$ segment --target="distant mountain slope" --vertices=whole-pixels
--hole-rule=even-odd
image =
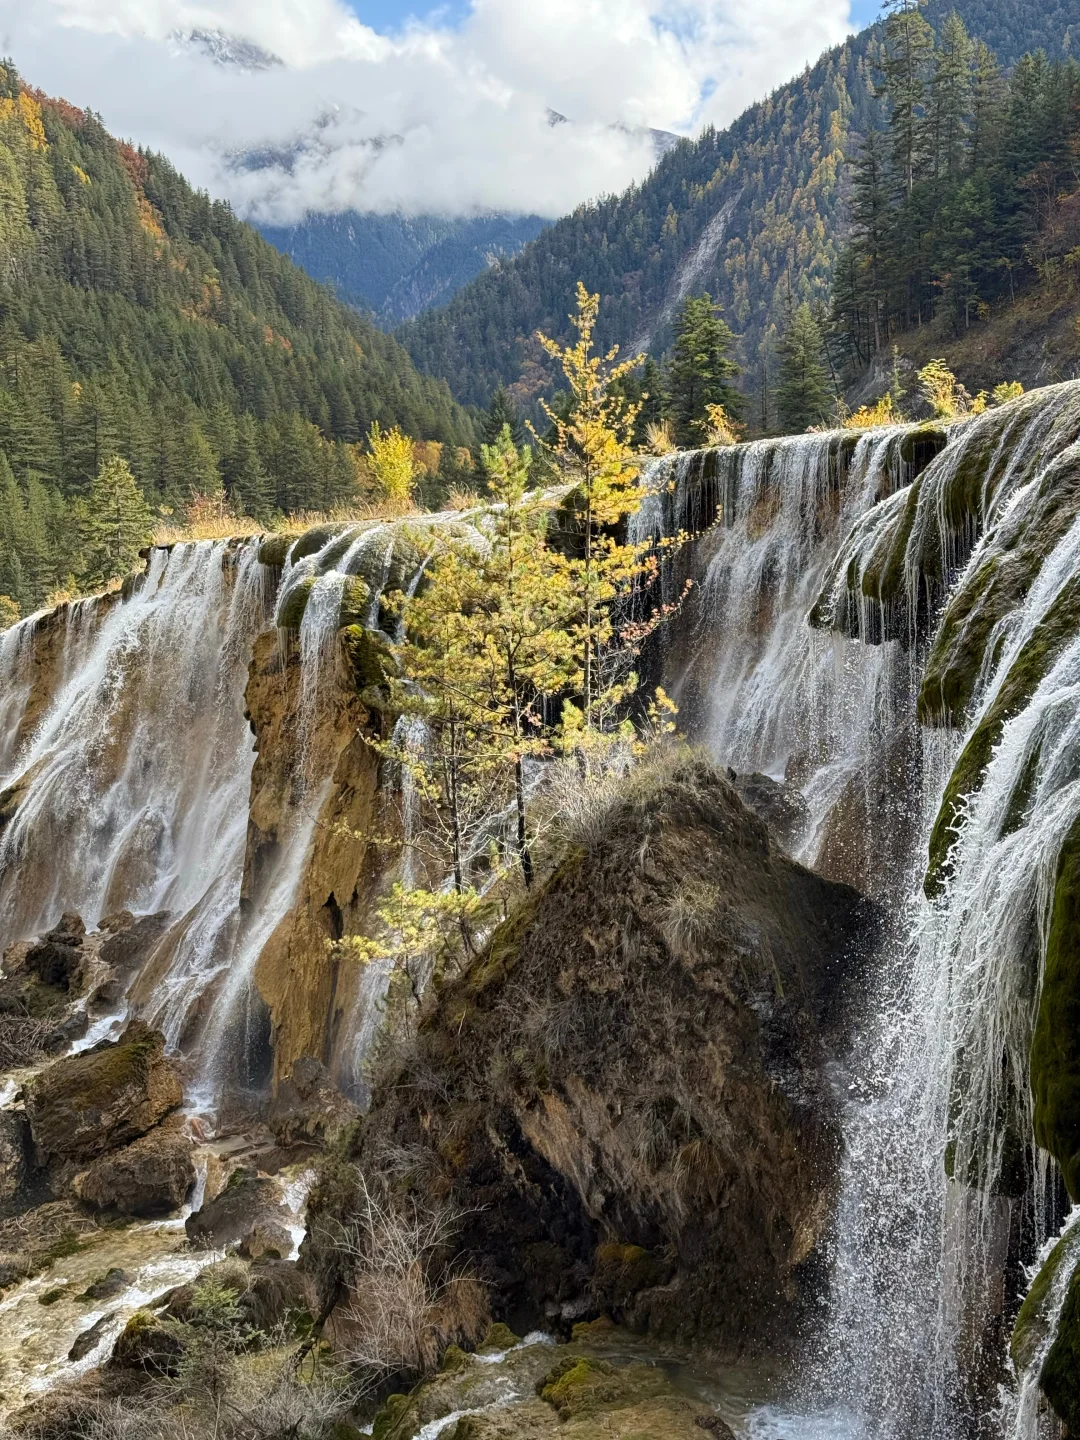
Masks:
[[[749,390],[755,388],[763,338],[782,316],[788,296],[825,300],[843,240],[847,177],[845,161],[854,133],[864,132],[875,117],[874,58],[881,36],[875,25],[826,54],[817,64],[749,110],[724,132],[709,129],[696,141],[684,141],[663,158],[648,180],[619,197],[586,205],[545,232],[516,258],[464,287],[445,308],[421,315],[398,332],[421,370],[445,378],[461,401],[483,404],[498,384],[511,385],[526,404],[545,386],[548,372],[531,337],[538,328],[563,336],[577,278],[603,296],[600,340],[640,348],[665,344],[667,323],[681,293],[710,290],[741,338]],[[933,0],[926,13],[936,25],[955,7],[974,36],[988,39],[1006,65],[1037,47],[1056,57],[1070,52],[1074,27],[1080,37],[1080,0],[1016,0]]]
[[[363,436],[372,421],[401,425],[415,437],[468,445],[473,439],[472,421],[451,398],[445,383],[421,377],[400,345],[318,285],[222,205],[194,191],[166,161],[113,140],[95,116],[26,88],[11,67],[0,65],[0,591],[35,606],[74,569],[72,503],[85,496],[104,459],[126,457],[151,507],[171,510],[221,486],[248,513],[324,508],[353,495],[357,468],[347,445]]]
[[[262,235],[315,279],[329,283],[344,302],[372,312],[378,323],[390,328],[451,297],[458,289],[485,271],[495,260],[512,258],[549,223],[536,216],[514,217],[493,214],[464,218],[429,216],[380,215],[353,211],[339,215],[311,215],[292,227],[260,226]]]

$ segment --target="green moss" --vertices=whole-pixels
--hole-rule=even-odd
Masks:
[[[377,635],[359,625],[350,625],[342,633],[342,642],[353,673],[358,691],[365,692],[372,688],[379,689],[395,671],[393,656],[388,648]],[[385,708],[382,704],[373,708]]]
[[[587,1342],[594,1339],[607,1339],[615,1328],[614,1323],[608,1315],[604,1314],[591,1321],[578,1322],[572,1328],[572,1339],[576,1342]]]
[[[331,539],[349,527],[341,523],[316,526],[304,533],[295,543],[291,556],[293,564],[316,553],[324,548]]]
[[[342,596],[340,625],[344,628],[354,626],[363,627],[366,623],[366,617],[370,607],[371,591],[367,583],[359,576],[353,576],[346,580]]]
[[[963,725],[981,670],[990,633],[1004,610],[985,603],[1001,563],[1001,556],[994,554],[983,561],[950,602],[938,628],[925,668],[918,700],[918,715],[921,723],[933,726],[943,722],[958,727]]]
[[[410,1399],[408,1395],[398,1393],[389,1396],[375,1418],[372,1433],[372,1440],[392,1440],[396,1433],[410,1406]]]
[[[279,569],[283,568],[289,551],[296,538],[293,534],[278,534],[263,541],[258,550],[258,562],[267,567]]]
[[[1055,1246],[1033,1282],[1017,1318],[1010,1344],[1010,1353],[1018,1370],[1026,1370],[1034,1361],[1045,1340],[1050,1319],[1048,1308],[1052,1288],[1062,1265],[1073,1268],[1080,1264],[1080,1229],[1073,1227]]]
[[[455,1344],[450,1344],[444,1353],[440,1367],[440,1374],[458,1374],[469,1368],[474,1363],[473,1357]]]
[[[520,1338],[506,1325],[502,1323],[495,1323],[489,1326],[481,1344],[478,1348],[480,1354],[507,1351],[520,1343]]]
[[[1056,1157],[1072,1199],[1080,1201],[1080,821],[1075,822],[1061,849],[1056,879],[1039,1010],[1031,1052],[1031,1073],[1035,1104],[1035,1133],[1038,1143]]]
[[[153,1056],[161,1047],[160,1038],[151,1031],[140,1037],[104,1050],[65,1058],[57,1067],[45,1072],[40,1082],[48,1083],[55,1073],[65,1100],[71,1110],[82,1113],[105,1109],[118,1093],[128,1085],[142,1080]]]
[[[281,629],[299,631],[312,589],[316,582],[316,576],[308,575],[291,587],[279,607],[276,617],[276,624]]]
[[[562,1360],[537,1383],[537,1394],[555,1409],[561,1421],[565,1421],[607,1410],[622,1409],[665,1394],[668,1389],[667,1379],[659,1367],[638,1365],[616,1366],[603,1359],[568,1356]]]
[[[945,448],[948,442],[947,432],[939,426],[928,424],[911,429],[903,435],[900,444],[901,459],[906,463],[924,468]]]
[[[1057,1336],[1047,1358],[1040,1376],[1041,1388],[1065,1426],[1069,1435],[1080,1435],[1080,1271],[1072,1279],[1058,1327]]]
[[[996,698],[971,735],[949,779],[930,839],[928,868],[924,888],[931,899],[940,893],[947,877],[952,851],[958,836],[959,819],[966,799],[978,789],[1006,724],[1026,707],[1035,691],[1080,626],[1080,579],[1073,579],[1063,589],[1026,646],[1017,657],[999,689]]]
[[[43,1269],[47,1268],[57,1261],[71,1257],[81,1252],[85,1247],[75,1231],[67,1231],[40,1257],[39,1266]]]

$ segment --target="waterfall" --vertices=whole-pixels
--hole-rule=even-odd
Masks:
[[[650,494],[634,522],[634,539],[693,530],[719,512],[718,525],[700,542],[709,559],[693,597],[677,670],[665,679],[694,738],[706,743],[719,762],[739,772],[760,772],[800,789],[806,803],[804,823],[791,845],[796,858],[878,889],[894,887],[897,876],[868,868],[868,857],[897,853],[907,834],[905,786],[896,805],[877,803],[884,773],[894,778],[919,768],[913,699],[915,676],[910,655],[897,645],[867,647],[838,632],[813,629],[805,623],[830,564],[848,530],[903,481],[906,469],[899,452],[900,430],[887,430],[858,438],[826,434],[749,444],[714,453],[715,472],[704,471],[699,456],[655,463],[648,476]],[[866,832],[859,845],[850,840],[857,823]]]
[[[845,1142],[833,1239],[829,1316],[805,1390],[811,1414],[834,1417],[837,1432],[907,1440],[958,1440],[974,1432],[1037,1440],[1030,1373],[1013,1388],[1006,1361],[1020,1259],[1032,1261],[1062,1220],[1060,1183],[1035,1141],[1030,1063],[1059,857],[1080,816],[1080,638],[1070,632],[1080,565],[1080,526],[1069,503],[1080,429],[1077,389],[1065,385],[950,430],[918,469],[904,431],[875,432],[854,442],[832,434],[766,442],[652,463],[649,495],[632,527],[637,540],[694,531],[697,585],[678,633],[668,639],[664,679],[692,736],[736,772],[759,771],[801,793],[806,812],[789,844],[798,859],[862,886],[884,903],[890,916],[855,1041],[838,1074]],[[934,901],[922,892],[931,831],[951,849]],[[942,821],[959,761],[967,792]],[[942,708],[930,672],[956,728],[922,729]]]
[[[233,558],[223,543],[152,551],[147,575],[122,605],[109,598],[69,608],[60,684],[36,728],[13,757],[0,788],[24,797],[0,837],[0,943],[39,933],[55,924],[64,909],[79,911],[90,925],[121,909],[191,915],[213,894],[224,875],[241,873],[253,745],[242,702],[251,639],[263,624],[262,585],[253,545]]]

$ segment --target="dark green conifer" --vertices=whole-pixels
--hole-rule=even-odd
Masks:
[[[730,356],[736,339],[708,294],[684,300],[675,323],[675,346],[668,374],[668,412],[674,424],[677,443],[687,447],[701,444],[709,428],[708,409],[709,405],[721,405],[731,418],[742,414],[743,398],[732,382],[741,370]]]
[[[833,399],[826,362],[822,332],[807,302],[792,310],[788,325],[778,345],[779,366],[775,400],[778,423],[783,433],[800,433],[815,425],[824,423],[832,407]]]

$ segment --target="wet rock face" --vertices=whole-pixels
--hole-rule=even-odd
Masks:
[[[323,1146],[358,1115],[357,1109],[331,1082],[324,1066],[310,1057],[301,1057],[293,1067],[291,1072],[280,1084],[270,1109],[269,1123],[279,1144],[286,1147],[308,1145]]]
[[[339,652],[311,734],[308,767],[321,782],[308,794],[298,773],[297,736],[299,730],[300,660],[297,646],[282,650],[276,631],[257,637],[245,699],[258,750],[253,772],[244,886],[244,899],[257,906],[264,884],[304,807],[319,801],[318,836],[300,877],[291,911],[264,947],[255,972],[256,986],[270,1013],[276,1082],[289,1075],[304,1056],[330,1063],[340,1034],[348,1025],[354,997],[348,987],[356,978],[332,953],[328,943],[364,929],[385,859],[373,838],[391,827],[379,813],[379,757],[363,738],[371,717],[357,694],[357,683],[343,648]]]
[[[496,932],[489,950],[462,980],[446,988],[404,1068],[378,1091],[350,1156],[372,1183],[392,1169],[399,1185],[428,1205],[449,1199],[467,1212],[461,1242],[475,1269],[491,1286],[494,1311],[569,1322],[605,1310],[634,1328],[691,1339],[708,1338],[737,1353],[790,1340],[819,1283],[819,1247],[829,1220],[839,1147],[835,1102],[826,1074],[872,909],[849,887],[824,881],[778,853],[761,823],[710,764],[685,754],[638,773],[524,907]],[[344,1202],[328,1179],[311,1197],[309,1218]]]
[[[31,1148],[29,1127],[25,1115],[17,1111],[0,1111],[0,1205],[15,1201],[26,1185],[30,1172]]]
[[[76,1180],[74,1188],[78,1198],[95,1209],[125,1215],[147,1218],[166,1214],[181,1207],[195,1181],[195,1171],[191,1156],[192,1142],[181,1130],[158,1127],[126,1147],[97,1159],[87,1172]]]
[[[413,1440],[423,1429],[451,1416],[442,1434],[455,1440],[611,1440],[703,1440],[704,1435],[733,1440],[731,1429],[704,1398],[678,1390],[665,1366],[643,1362],[633,1338],[608,1327],[605,1347],[595,1346],[587,1339],[559,1346],[546,1339],[536,1343],[520,1343],[496,1364],[485,1364],[451,1347],[440,1374],[407,1395],[392,1395],[375,1419],[373,1433],[377,1440]]]
[[[25,968],[38,977],[42,984],[68,990],[84,959],[83,944],[86,932],[85,924],[77,914],[65,913],[58,925],[26,953]]]
[[[56,1061],[27,1085],[26,1110],[39,1164],[58,1162],[88,1162],[145,1134],[183,1102],[182,1085],[175,1065],[164,1053],[164,1036],[139,1023],[131,1025],[120,1042]]]

